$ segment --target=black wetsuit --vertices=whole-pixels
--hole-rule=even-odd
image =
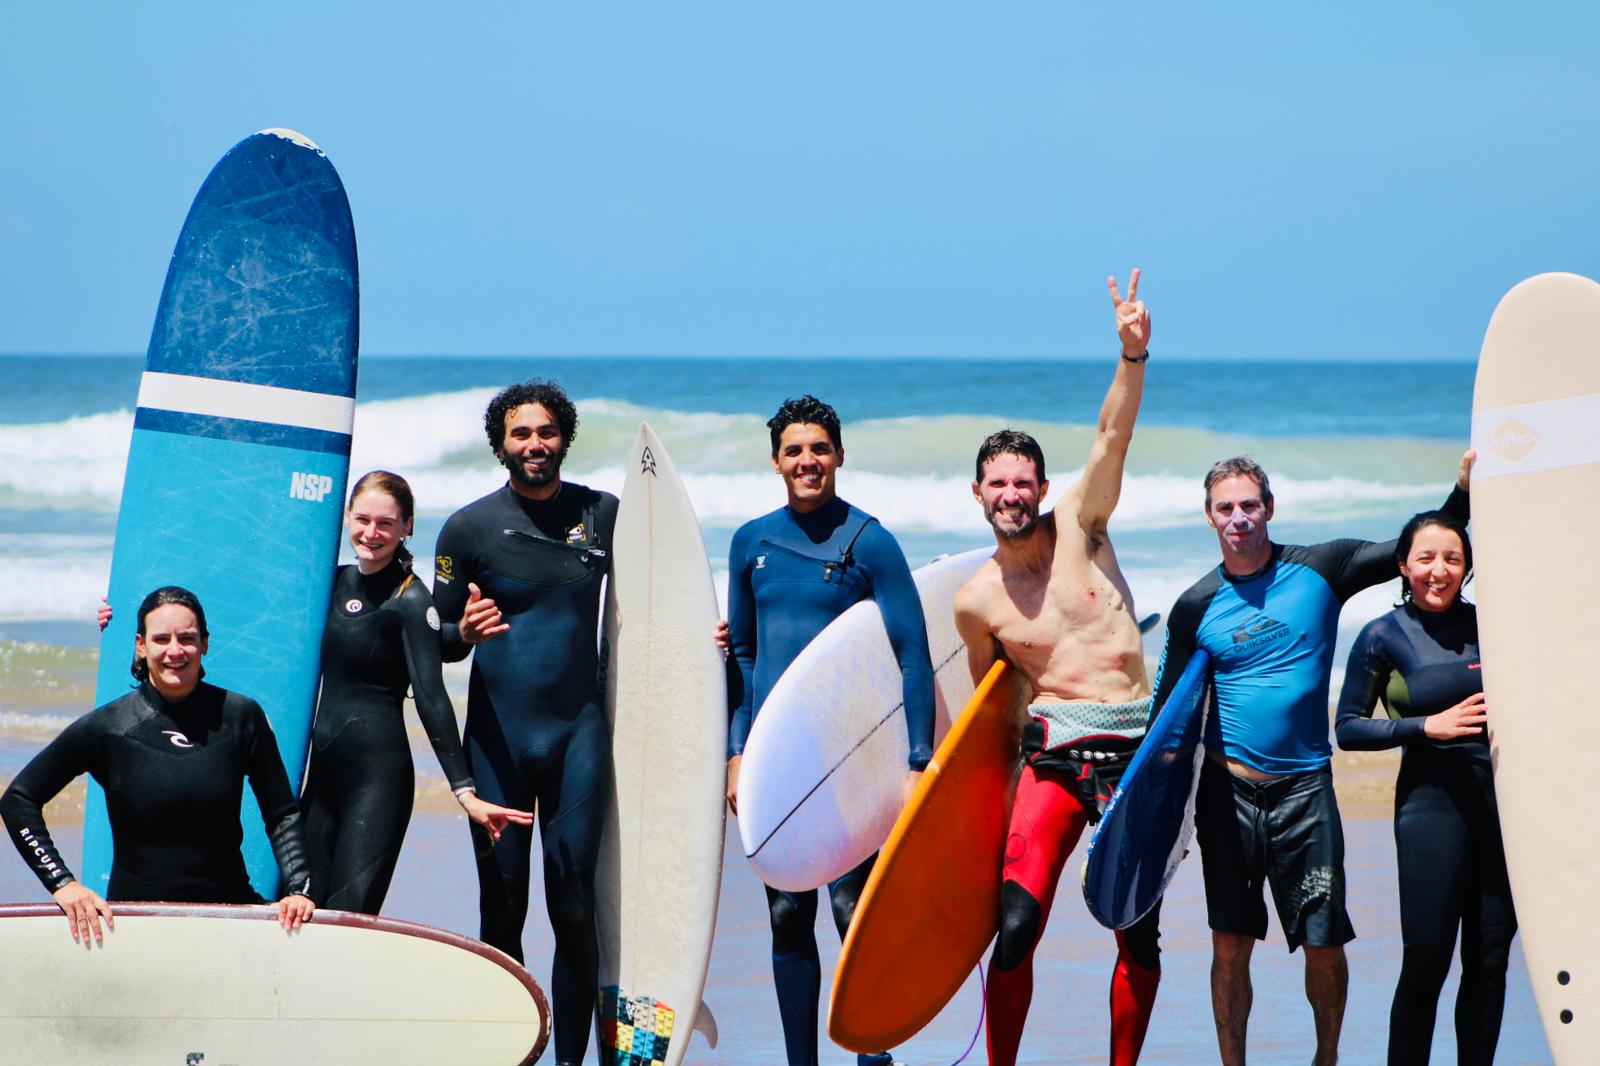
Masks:
[[[603,702],[598,637],[601,585],[608,571],[618,498],[574,483],[563,483],[554,499],[533,502],[507,487],[462,508],[445,523],[437,543],[435,600],[445,623],[459,622],[469,598],[469,581],[496,602],[510,630],[478,646],[473,656],[465,737],[467,758],[483,800],[538,812],[547,908],[556,943],[551,984],[556,1062],[578,1063],[586,1050],[597,993],[598,951],[595,922],[594,880],[612,759]],[[481,939],[520,960],[528,897],[532,828],[509,825],[493,848],[478,832]],[[447,624],[446,658],[462,658],[468,649],[452,640]]]
[[[262,903],[251,886],[240,850],[243,835],[239,817],[244,779],[248,776],[288,893],[310,893],[309,874],[297,806],[270,724],[260,706],[251,699],[202,682],[182,703],[170,704],[147,681],[135,690],[75,720],[26,765],[0,799],[0,811],[14,844],[48,891],[54,892],[75,878],[50,839],[41,808],[78,776],[88,772],[104,789],[115,851],[106,899],[217,903]]]
[[[1462,975],[1454,1013],[1459,1063],[1489,1063],[1493,1058],[1502,1019],[1509,951],[1516,925],[1497,811],[1489,748],[1485,733],[1444,741],[1431,740],[1424,733],[1424,719],[1482,691],[1475,606],[1459,602],[1444,612],[1427,612],[1409,603],[1367,624],[1352,648],[1337,713],[1336,736],[1341,748],[1358,751],[1404,746],[1395,797],[1395,831],[1404,955],[1391,1010],[1389,1063],[1411,1064],[1428,1062],[1439,994],[1448,973],[1458,925],[1461,931]],[[1368,717],[1380,699],[1388,710],[1387,718]]]
[[[354,564],[339,568],[322,645],[322,681],[307,781],[302,799],[316,905],[377,915],[386,895],[410,818],[415,790],[414,770],[402,710],[408,686],[414,693],[418,714],[452,790],[472,786],[451,705],[442,681],[439,618],[427,588],[396,561],[379,572],[364,576]]]

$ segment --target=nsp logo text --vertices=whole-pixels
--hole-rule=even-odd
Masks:
[[[291,498],[320,503],[333,488],[334,482],[330,476],[309,472],[293,472],[291,480],[291,485],[289,494]]]

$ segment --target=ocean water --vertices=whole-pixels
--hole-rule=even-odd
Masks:
[[[990,537],[969,488],[976,445],[989,432],[1006,424],[1027,428],[1042,440],[1057,498],[1078,475],[1112,368],[1110,361],[756,360],[660,358],[483,359],[367,358],[361,368],[352,472],[386,466],[412,480],[420,511],[414,551],[426,561],[443,518],[503,482],[480,426],[484,404],[497,386],[533,375],[559,379],[579,403],[580,423],[564,476],[615,491],[623,478],[621,460],[641,419],[649,419],[668,447],[700,515],[713,568],[722,571],[732,531],[740,522],[783,503],[782,485],[771,470],[765,421],[784,397],[810,392],[836,405],[844,421],[845,467],[839,478],[842,495],[876,515],[898,536],[914,565],[940,554],[987,543]],[[1200,478],[1213,459],[1248,451],[1268,468],[1278,500],[1275,537],[1287,541],[1392,536],[1407,515],[1443,500],[1468,431],[1472,367],[1464,364],[1392,365],[1161,362],[1150,363],[1146,395],[1112,532],[1141,611],[1163,610],[1217,558],[1214,537],[1202,521]],[[104,591],[142,358],[0,356],[0,635],[15,633],[17,623],[64,623],[49,636],[71,640]],[[1366,596],[1345,613],[1347,626],[1357,626],[1391,601],[1386,591]]]

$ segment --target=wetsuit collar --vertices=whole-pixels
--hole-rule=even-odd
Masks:
[[[1282,545],[1272,543],[1268,561],[1255,571],[1241,575],[1235,575],[1228,571],[1225,564],[1219,564],[1219,569],[1223,578],[1231,583],[1238,584],[1251,582],[1267,574],[1276,564],[1282,551]]]

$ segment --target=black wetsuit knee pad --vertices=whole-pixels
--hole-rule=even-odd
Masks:
[[[1041,929],[1043,910],[1038,900],[1017,882],[1007,881],[1002,888],[999,926],[992,965],[996,970],[1006,971],[1014,969],[1028,959],[1034,948]]]
[[[806,955],[815,952],[814,924],[816,915],[815,893],[794,894],[768,888],[769,915],[772,929],[774,954]],[[808,897],[811,905],[805,905]]]
[[[1159,922],[1160,905],[1159,901],[1156,907],[1136,922],[1117,933],[1120,948],[1132,962],[1146,970],[1160,973]]]

